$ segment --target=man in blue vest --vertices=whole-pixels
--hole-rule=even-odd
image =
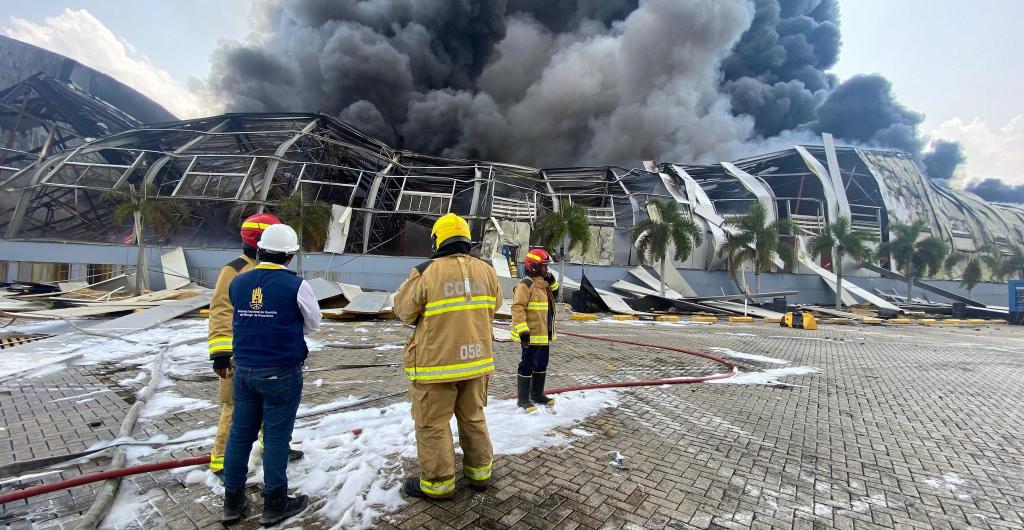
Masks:
[[[263,526],[272,526],[304,510],[308,504],[307,496],[288,497],[287,492],[287,468],[289,445],[301,396],[303,380],[302,367],[308,352],[303,335],[319,329],[321,315],[317,300],[310,285],[286,267],[299,249],[297,235],[291,227],[278,223],[267,228],[258,243],[258,264],[253,270],[239,275],[230,283],[229,294],[234,309],[232,343],[235,368],[233,383],[234,408],[224,465],[225,502],[222,524],[233,524],[240,520],[247,505],[245,490],[250,450],[262,426],[264,435],[263,469],[264,473],[264,509],[261,519]]]

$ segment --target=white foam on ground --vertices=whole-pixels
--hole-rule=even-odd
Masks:
[[[289,465],[289,484],[301,493],[310,495],[319,506],[315,512],[316,516],[335,522],[337,528],[372,528],[376,518],[405,504],[400,491],[403,478],[402,458],[416,459],[415,431],[408,401],[381,408],[369,408],[327,415],[308,427],[295,429],[293,439],[306,454],[305,458]],[[491,399],[485,412],[495,454],[520,454],[536,448],[567,445],[571,439],[552,430],[573,426],[606,408],[618,406],[618,392],[613,390],[598,390],[558,395],[555,413],[529,414],[517,413],[515,401]],[[192,469],[186,478],[187,483],[210,483],[207,472]],[[249,483],[258,483],[262,476],[262,469],[251,469]],[[362,433],[357,437],[350,431],[361,427]],[[457,433],[457,426],[453,417],[451,428]],[[320,405],[325,408],[347,402]]]
[[[719,384],[771,385],[780,384],[783,377],[804,375],[821,373],[821,369],[809,366],[779,368],[756,372],[741,372],[731,378],[708,381],[708,383]]]
[[[158,487],[138,495],[135,489],[122,487],[118,493],[107,515],[100,524],[99,529],[145,528],[153,527],[147,520],[158,514],[152,505],[152,501],[164,495],[164,491]]]
[[[708,350],[733,358],[775,364],[787,364],[790,362],[785,360],[754,354],[736,351],[728,348],[713,347]]]
[[[146,403],[140,415],[143,418],[148,418],[188,409],[191,410],[212,408],[216,405],[210,401],[186,397],[180,395],[172,391],[159,392],[152,396]]]
[[[149,373],[144,370],[140,370],[134,377],[120,380],[117,382],[121,386],[130,386],[136,384],[141,383],[147,380]]]

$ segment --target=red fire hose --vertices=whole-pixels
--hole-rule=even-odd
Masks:
[[[210,455],[201,456],[140,465],[99,472],[48,484],[44,484],[13,491],[0,496],[0,504],[2,504],[56,491],[70,488],[94,482],[131,475],[175,468],[206,464],[210,462]]]
[[[175,468],[207,464],[210,459],[209,455],[201,456],[133,466],[90,474],[57,482],[29,487],[0,495],[0,504],[11,502],[51,492],[109,479]],[[696,383],[733,377],[737,370],[736,366],[724,360],[702,352],[687,349],[620,339],[565,332],[561,334],[588,339],[664,350],[687,354],[705,358],[731,368],[729,372],[708,376],[639,381],[629,381],[571,386],[547,390],[547,394],[557,394],[575,391],[608,388],[619,388],[643,386],[654,386]],[[354,429],[352,434],[359,435],[362,429]]]

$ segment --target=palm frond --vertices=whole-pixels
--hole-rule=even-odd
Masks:
[[[969,291],[973,289],[982,279],[982,270],[980,262],[977,260],[972,260],[965,266],[960,284]]]
[[[688,259],[694,248],[703,244],[703,234],[699,226],[691,219],[683,215],[674,201],[666,201],[659,199],[653,199],[647,204],[654,209],[657,219],[648,218],[636,224],[632,233],[641,260],[649,265],[666,259],[670,245],[675,247],[674,258],[682,262]]]
[[[781,244],[776,251],[780,258],[784,262],[786,270],[792,270],[797,260],[796,252],[794,248],[785,244]]]
[[[933,236],[917,242],[915,249],[914,259],[921,267],[921,269],[926,269],[928,276],[935,276],[941,268],[946,256],[948,249],[944,241],[940,238]]]

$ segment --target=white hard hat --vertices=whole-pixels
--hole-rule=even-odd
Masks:
[[[299,249],[298,238],[296,233],[293,228],[285,224],[274,224],[265,229],[258,243],[258,248],[263,250],[288,254],[295,254]]]

